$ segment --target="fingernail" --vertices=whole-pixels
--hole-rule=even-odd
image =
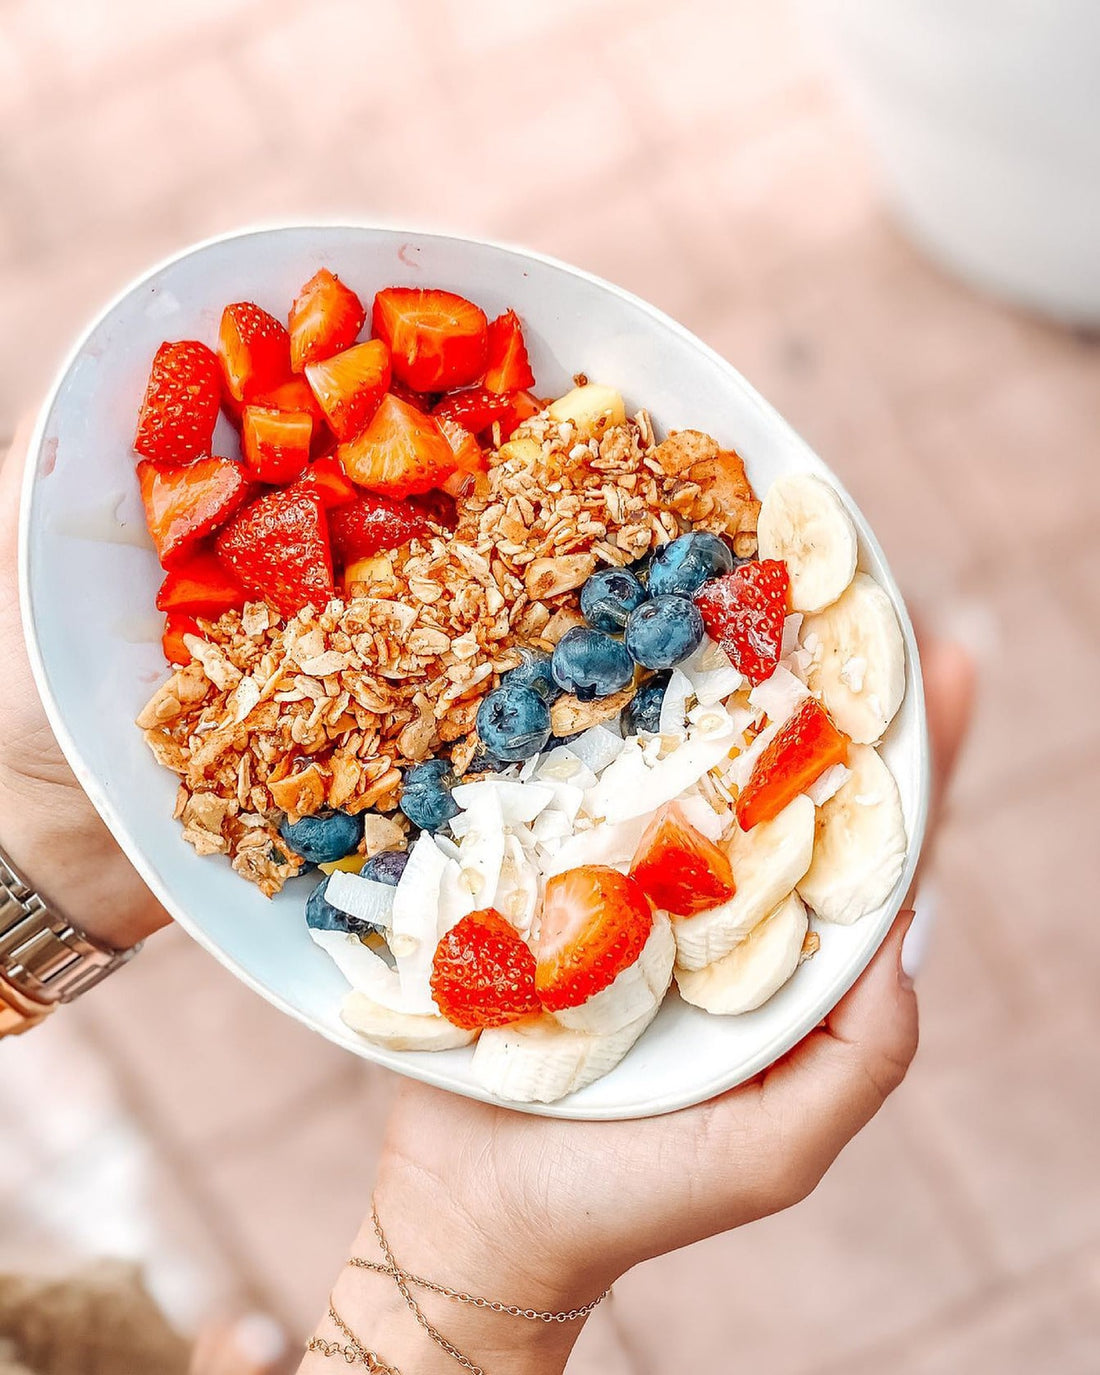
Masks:
[[[232,1329],[232,1339],[240,1354],[254,1366],[262,1367],[271,1365],[285,1356],[288,1348],[285,1334],[279,1324],[271,1317],[262,1313],[253,1313],[244,1316],[235,1322]]]
[[[919,908],[904,938],[901,955],[901,967],[911,982],[917,976],[925,961],[939,908],[939,896],[934,882],[926,879],[921,884],[918,900]]]
[[[915,969],[912,964],[907,962],[906,953],[910,948],[912,933],[916,924],[916,914],[914,910],[899,912],[899,920],[905,923],[899,952],[897,973],[899,986],[906,991],[910,991],[914,986],[914,977]]]

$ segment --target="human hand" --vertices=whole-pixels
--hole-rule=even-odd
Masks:
[[[789,1207],[810,1193],[847,1142],[867,1123],[904,1076],[917,1046],[917,1005],[911,982],[901,966],[901,948],[913,914],[904,912],[864,974],[822,1025],[761,1076],[709,1102],[667,1116],[640,1121],[580,1123],[531,1117],[406,1082],[393,1110],[379,1168],[376,1197],[396,1258],[406,1268],[495,1299],[544,1308],[569,1308],[585,1302],[638,1262]],[[460,1311],[452,1304],[439,1320],[460,1346],[463,1331],[473,1349],[509,1359],[515,1367],[548,1372],[562,1368],[580,1324],[540,1325]],[[933,809],[936,815],[966,728],[972,691],[971,661],[955,647],[932,642],[922,652],[937,778]],[[357,1313],[357,1281],[345,1278],[336,1292],[352,1314]],[[383,1353],[405,1338],[399,1319],[391,1313]],[[356,1243],[369,1253],[376,1248],[369,1224]],[[363,1324],[378,1314],[378,1298],[361,1314]],[[431,1363],[432,1355],[423,1345],[413,1348],[417,1359]]]
[[[31,427],[23,425],[0,469],[0,661],[4,666],[4,690],[0,694],[0,845],[30,883],[85,932],[118,949],[132,945],[171,920],[131,867],[72,774],[54,738],[39,699],[27,657],[20,618],[17,581],[17,533],[20,484]]]

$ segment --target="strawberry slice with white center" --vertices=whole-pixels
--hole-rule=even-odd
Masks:
[[[290,311],[289,322],[291,367],[298,374],[308,365],[348,349],[354,343],[365,320],[365,310],[357,295],[327,268],[322,268],[303,286]]]
[[[390,384],[390,358],[386,345],[377,339],[352,346],[337,355],[305,366],[305,377],[334,434],[342,441],[350,440],[360,433],[374,415]]]
[[[651,905],[644,891],[634,879],[608,866],[586,864],[552,877],[547,881],[536,953],[536,987],[543,1006],[551,1011],[577,1006],[610,985],[617,976],[637,960],[654,925]]]

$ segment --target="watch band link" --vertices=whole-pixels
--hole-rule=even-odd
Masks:
[[[37,1005],[50,1005],[69,1001],[83,993],[128,961],[140,947],[119,951],[107,949],[83,933],[64,918],[53,912],[0,853],[0,979],[25,999]]]

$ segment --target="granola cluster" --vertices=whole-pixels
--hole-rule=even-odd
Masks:
[[[403,845],[403,821],[394,817],[404,768],[449,747],[457,773],[465,773],[476,755],[475,718],[481,700],[518,661],[517,645],[551,646],[579,619],[578,589],[599,564],[626,565],[690,527],[727,533],[740,554],[754,553],[757,505],[739,457],[698,432],[681,431],[658,445],[645,412],[594,439],[582,439],[574,427],[536,416],[496,453],[475,492],[462,500],[456,532],[435,528],[431,536],[359,565],[348,599],[283,620],[262,602],[228,613],[186,641],[194,662],[172,674],[137,719],[158,762],[181,776],[176,811],[186,838],[201,854],[225,853],[236,871],[273,896],[302,866],[277,833],[283,813],[293,820],[328,806],[368,813],[367,852]],[[621,709],[630,690],[602,704],[561,698],[554,708],[554,732],[568,734]]]

